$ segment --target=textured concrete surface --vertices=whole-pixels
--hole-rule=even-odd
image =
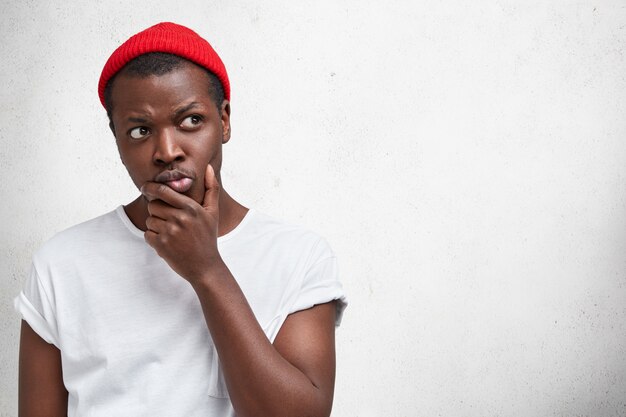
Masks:
[[[10,303],[20,288],[33,250],[59,230],[102,213],[132,199],[135,192],[120,162],[96,93],[97,76],[110,51],[131,34],[163,19],[187,24],[211,40],[224,59],[232,79],[233,138],[225,148],[224,185],[246,205],[312,227],[326,236],[336,249],[351,304],[338,334],[338,373],[334,417],[405,416],[626,416],[626,4],[622,1],[532,2],[397,1],[241,2],[151,2],[140,0],[133,2],[0,2],[0,81],[0,179],[2,230],[0,309],[0,416],[16,416],[18,319]]]

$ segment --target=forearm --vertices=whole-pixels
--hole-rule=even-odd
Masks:
[[[330,414],[330,405],[326,393],[322,392],[307,375],[284,358],[270,342],[255,317],[243,293],[224,262],[218,262],[206,275],[202,280],[196,281],[193,285],[201,304],[207,325],[219,355],[220,361],[233,406],[239,416],[322,416]]]

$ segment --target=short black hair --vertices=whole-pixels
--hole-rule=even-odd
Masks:
[[[139,56],[130,61],[108,81],[104,91],[104,100],[111,128],[112,126],[112,88],[115,80],[118,74],[123,73],[143,78],[154,75],[161,76],[181,67],[185,64],[194,62],[173,54],[160,52],[151,52]],[[203,67],[199,66],[207,73],[209,80],[209,94],[219,111],[225,98],[223,86],[215,74]]]

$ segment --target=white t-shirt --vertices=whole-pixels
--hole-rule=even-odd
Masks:
[[[34,255],[32,268],[23,290],[15,300],[15,307],[38,335],[61,350],[64,383],[69,393],[68,416],[234,416],[216,351],[207,328],[197,296],[188,282],[174,272],[144,240],[143,233],[133,225],[120,205],[116,210],[57,234]],[[274,339],[288,314],[337,299],[337,326],[347,302],[338,277],[335,256],[324,239],[301,227],[284,224],[251,209],[235,229],[218,239],[219,252],[243,291],[257,319],[270,341]]]

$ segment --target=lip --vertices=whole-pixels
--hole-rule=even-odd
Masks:
[[[157,175],[154,180],[156,182],[162,183],[167,185],[175,191],[180,193],[184,193],[188,191],[191,187],[193,182],[193,178],[189,174],[177,169],[164,171]]]

